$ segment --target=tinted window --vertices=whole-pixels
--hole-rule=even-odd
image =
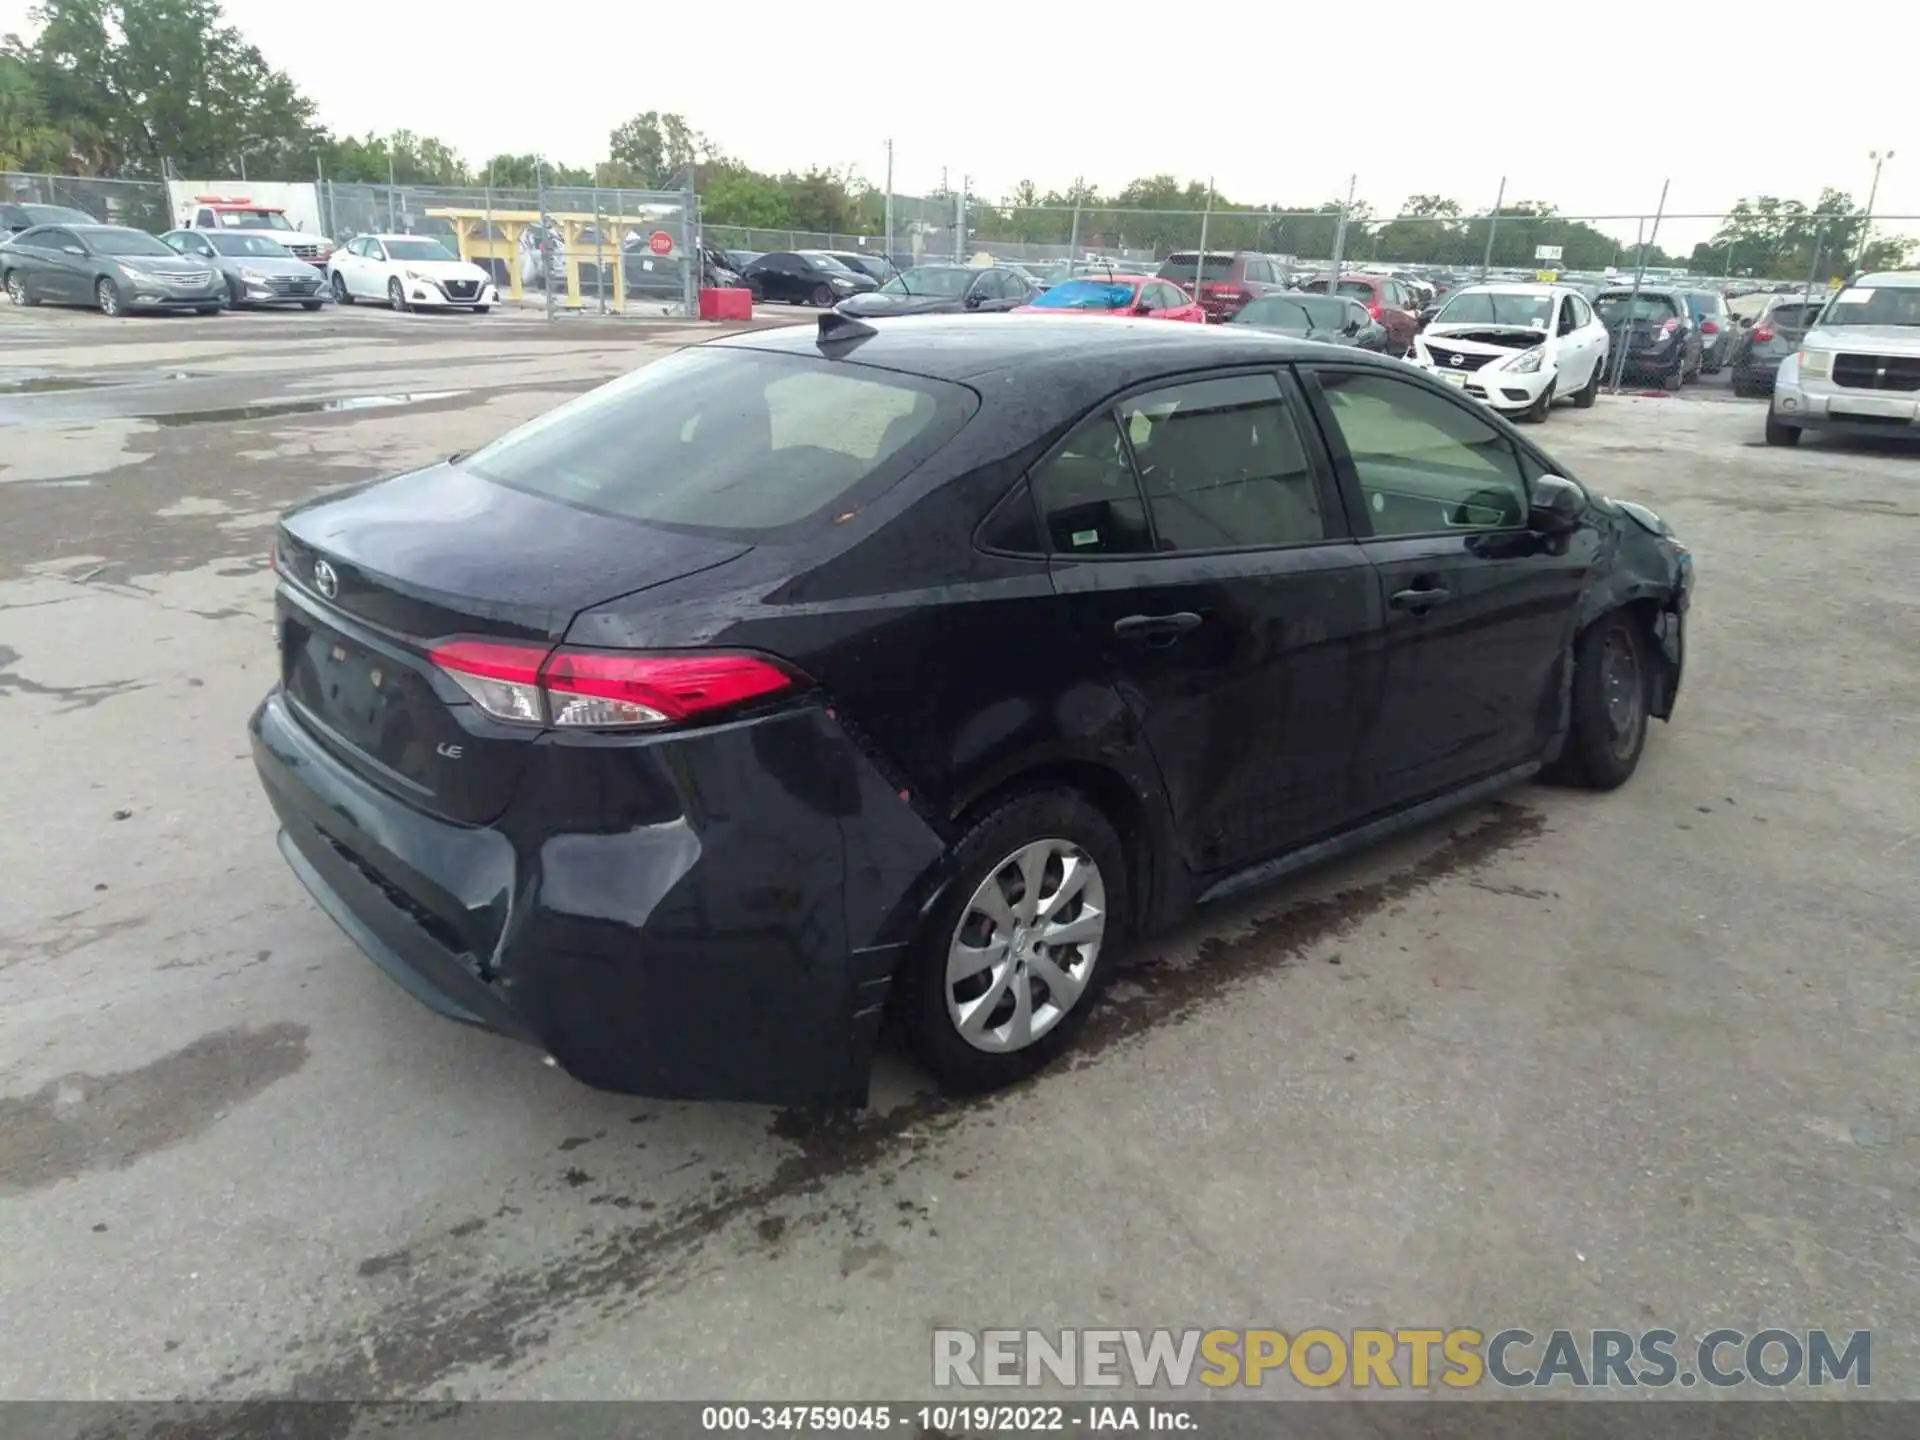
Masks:
[[[1209,282],[1225,281],[1233,277],[1234,257],[1230,254],[1207,253],[1203,267],[1196,252],[1174,252],[1168,256],[1156,272],[1159,278],[1192,283],[1199,268],[1201,280]]]
[[[1769,318],[1774,324],[1782,326],[1809,326],[1824,306],[1820,303],[1796,303],[1774,306],[1769,313]]]
[[[1023,554],[1042,553],[1048,548],[1039,528],[1028,484],[1024,479],[992,511],[981,527],[978,538],[981,544],[991,549]]]
[[[1057,451],[1033,469],[1030,481],[1054,551],[1070,554],[1123,554],[1151,552],[1151,538],[1135,478],[1122,446],[1119,428],[1111,415],[1103,414],[1090,418],[1070,434]]]
[[[1500,432],[1453,400],[1419,385],[1384,376],[1322,372],[1319,381],[1348,452],[1376,535],[1419,534],[1454,528],[1506,528],[1525,523],[1526,490],[1514,447]]]
[[[1121,421],[1129,437],[1161,552],[1275,546],[1324,538],[1316,485],[1299,433],[1273,375],[1256,375],[1201,381],[1136,397],[1121,406]]]
[[[1342,280],[1338,286],[1338,293],[1346,295],[1358,296],[1370,301],[1375,298],[1375,287],[1372,282],[1357,280]]]
[[[1310,326],[1309,313],[1303,301],[1274,296],[1257,299],[1244,306],[1234,317],[1232,323],[1293,329],[1304,329]]]
[[[911,446],[924,455],[952,434],[973,411],[970,393],[956,385],[872,369],[724,348],[688,349],[570,402],[482,449],[464,463],[477,474],[503,484],[631,519],[729,531],[769,530],[795,524],[832,506],[855,507],[855,491],[871,482],[880,488],[901,472],[890,464]]]
[[[1612,327],[1627,321],[1630,309],[1633,322],[1661,322],[1679,315],[1679,309],[1671,295],[1643,292],[1635,297],[1628,291],[1603,293],[1595,299],[1594,307],[1604,323]]]

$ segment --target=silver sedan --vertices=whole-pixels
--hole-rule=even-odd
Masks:
[[[285,246],[265,236],[181,228],[164,234],[160,239],[183,255],[206,260],[225,276],[230,304],[234,306],[298,304],[308,311],[318,311],[329,299],[324,273],[318,267],[293,255]]]

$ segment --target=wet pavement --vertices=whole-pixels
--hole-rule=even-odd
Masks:
[[[1696,548],[1702,579],[1681,706],[1626,789],[1604,797],[1533,787],[1354,861],[1217,908],[1132,953],[1079,1053],[1035,1083],[984,1101],[940,1098],[899,1056],[885,1056],[873,1110],[827,1122],[751,1107],[642,1102],[584,1091],[528,1049],[439,1021],[395,989],[319,912],[281,862],[245,748],[244,719],[274,674],[266,545],[276,512],[309,496],[457,452],[704,333],[695,327],[368,313],[106,321],[91,315],[0,311],[0,1234],[6,1235],[0,1398],[115,1395],[917,1396],[928,1392],[934,1326],[1471,1326],[1872,1328],[1877,1394],[1920,1397],[1920,1133],[1911,1075],[1920,1024],[1912,923],[1920,910],[1919,678],[1920,456],[1822,445],[1764,449],[1758,405],[1609,396],[1536,432],[1585,481],[1660,508]]]

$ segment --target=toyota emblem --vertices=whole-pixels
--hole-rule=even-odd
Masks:
[[[1455,354],[1450,359],[1449,363],[1453,366],[1458,367],[1464,363],[1461,355]]]
[[[338,595],[338,577],[333,567],[325,559],[317,559],[314,563],[312,573],[315,587],[324,598],[333,599]]]

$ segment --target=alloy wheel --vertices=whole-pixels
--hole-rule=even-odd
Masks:
[[[97,287],[97,296],[99,307],[103,314],[109,317],[117,317],[121,309],[121,300],[116,286],[109,280],[102,280]]]
[[[965,907],[950,944],[945,981],[947,1014],[962,1038],[974,1048],[994,1054],[1024,1050],[1054,1028],[1080,999],[1093,972],[1107,927],[1106,888],[1098,867],[1084,850],[1064,839],[1043,839],[1027,844],[1004,859],[983,880]]]
[[[24,307],[27,303],[27,294],[24,283],[17,274],[11,274],[7,277],[6,288],[9,301],[14,305]]]
[[[1632,635],[1616,626],[1608,635],[1603,652],[1602,675],[1609,748],[1615,756],[1623,759],[1633,753],[1646,720],[1645,691],[1636,647]]]

